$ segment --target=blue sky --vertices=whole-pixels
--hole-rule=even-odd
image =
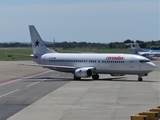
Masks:
[[[98,42],[105,43],[123,41],[127,39],[136,40],[142,40],[146,41],[153,40],[160,40],[160,5],[159,0],[96,0],[33,0],[0,0],[0,42],[8,42],[12,41],[25,42],[30,42],[30,38],[29,34],[28,25],[34,25],[37,29],[43,40],[48,41],[53,41],[53,37],[58,42],[68,41],[69,42],[73,41],[80,42],[86,41],[87,42]]]

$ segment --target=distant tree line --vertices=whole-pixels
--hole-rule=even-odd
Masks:
[[[67,41],[63,42],[59,43],[60,42],[56,42],[55,45],[51,44],[46,44],[47,47],[52,47],[53,49],[53,47],[66,49],[71,48],[105,48],[103,49],[107,48],[111,49],[122,48],[126,48],[131,47],[126,45],[128,43],[135,43],[133,42],[135,41],[128,39],[122,42],[112,42],[107,44],[103,43],[92,43],[88,42],[90,43],[84,42],[65,42]],[[153,49],[151,48],[160,49],[160,40],[155,41],[151,40],[153,41],[148,41],[136,40],[135,42],[139,43],[140,47],[144,48]],[[28,43],[21,43],[17,42],[15,43],[0,43],[0,47],[2,48],[13,47],[31,47],[31,44],[30,43],[26,44]]]
[[[31,45],[32,44],[28,44],[16,42],[14,43],[0,43],[0,47],[2,48],[13,47],[30,47]]]
[[[151,49],[156,48],[160,49],[160,40],[155,41],[151,40],[153,41],[147,41],[137,40],[135,41],[128,39],[123,42],[112,42],[108,44],[107,43],[108,48],[126,48],[131,47],[126,45],[128,43],[135,43],[133,42],[138,43],[140,44],[138,45],[142,48],[144,48]]]

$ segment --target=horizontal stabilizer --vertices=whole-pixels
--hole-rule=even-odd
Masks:
[[[13,56],[19,56],[30,57],[34,57],[33,54],[29,55],[25,54],[13,53],[6,53],[8,52],[4,53],[11,56],[15,55]]]

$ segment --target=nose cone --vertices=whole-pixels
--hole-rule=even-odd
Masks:
[[[156,65],[152,62],[147,63],[149,64],[149,68],[148,69],[152,71],[156,68]]]

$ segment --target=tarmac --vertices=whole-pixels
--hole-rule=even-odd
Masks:
[[[32,61],[0,61],[0,83],[13,79],[20,78],[20,77],[24,77],[24,76],[33,74],[45,71],[49,70],[44,68],[38,67],[33,67],[29,66],[17,65],[20,64],[25,63],[36,64]]]
[[[155,107],[160,106],[160,61],[153,62],[157,65],[157,68],[146,77],[143,77],[143,81],[139,82],[137,79],[138,77],[133,75],[119,76],[121,77],[115,76],[113,77],[109,75],[101,74],[99,80],[92,80],[91,78],[83,79],[79,81],[72,80],[73,74],[61,74],[61,76],[50,79],[50,82],[61,81],[69,80],[69,82],[47,94],[38,100],[26,107],[9,118],[8,120],[64,120],[130,120],[130,116],[137,114],[140,112],[146,111],[150,109]],[[4,74],[2,81],[7,80],[7,81],[11,78],[18,78],[27,75],[40,72],[45,69],[39,68],[26,68],[21,66],[19,72],[19,66],[15,65],[11,66],[7,63],[6,66],[4,62],[1,66],[4,68],[5,72],[1,69],[0,74]],[[4,76],[8,73],[11,75],[7,77]],[[15,74],[12,76],[13,72]]]

